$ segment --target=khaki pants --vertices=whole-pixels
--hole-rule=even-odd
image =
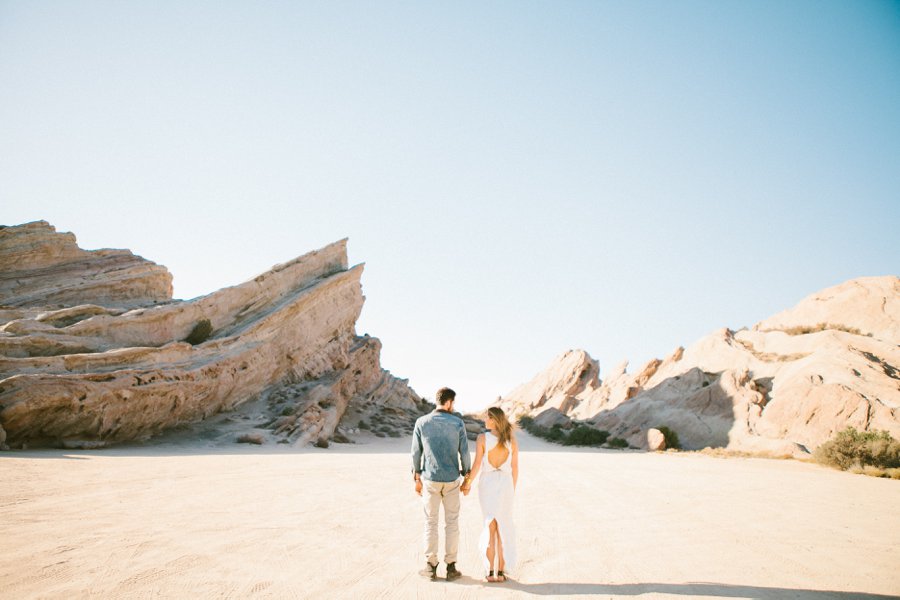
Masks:
[[[445,563],[456,563],[459,541],[459,531],[458,522],[460,506],[460,481],[446,482],[435,482],[423,479],[423,503],[425,518],[424,538],[426,559],[430,565],[438,565],[438,526],[440,505],[443,504],[445,525]]]

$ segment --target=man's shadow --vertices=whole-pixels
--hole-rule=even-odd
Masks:
[[[551,582],[539,583],[523,583],[511,580],[501,583],[491,583],[465,575],[453,583],[512,590],[526,594],[542,596],[591,595],[624,596],[636,596],[653,593],[677,595],[692,597],[749,598],[763,600],[781,600],[787,598],[794,600],[897,600],[900,596],[854,592],[723,584],[707,582],[685,583],[650,583],[616,584]]]

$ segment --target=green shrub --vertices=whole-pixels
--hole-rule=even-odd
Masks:
[[[533,424],[526,430],[530,433],[539,437],[545,438],[548,434],[550,430],[535,424]]]
[[[365,420],[361,420],[358,424],[359,429],[363,430],[367,430],[370,429],[370,425]]]
[[[900,441],[893,439],[889,433],[883,430],[865,431],[858,431],[852,427],[848,427],[814,450],[814,457],[817,462],[844,470],[855,467],[863,468],[869,466],[885,469],[900,468]]]
[[[664,436],[666,447],[668,449],[680,449],[681,447],[677,433],[665,426],[658,426],[657,428]]]
[[[210,336],[212,332],[212,328],[210,320],[206,319],[201,319],[193,328],[185,340],[183,340],[193,345],[199,345],[206,341]]]
[[[527,416],[523,416],[518,419],[518,426],[536,436],[545,438],[549,432],[547,428],[537,425],[534,421],[533,417]]]
[[[614,448],[628,448],[628,442],[621,438],[616,437],[609,440],[608,445]]]
[[[566,434],[561,425],[562,424],[556,424],[549,429],[550,430],[545,430],[544,436],[546,440],[557,442],[564,442],[567,438]]]
[[[534,418],[523,416],[518,419],[518,425],[533,435],[540,437],[549,441],[566,445],[589,446],[600,446],[608,439],[609,433],[583,424],[577,426],[567,434],[562,424],[556,424],[549,428],[543,427],[534,423]]]
[[[578,425],[566,436],[563,442],[566,445],[589,446],[599,446],[606,442],[609,436],[609,432],[596,429],[586,425]]]

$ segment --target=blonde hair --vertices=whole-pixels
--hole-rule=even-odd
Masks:
[[[512,434],[512,425],[503,410],[498,407],[490,407],[487,411],[488,416],[494,421],[496,432],[500,443],[506,445],[511,440]]]

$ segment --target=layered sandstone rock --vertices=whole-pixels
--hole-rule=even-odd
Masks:
[[[7,307],[31,307],[35,306],[60,308],[85,304],[120,307],[132,307],[150,305],[170,300],[172,296],[172,277],[165,267],[136,256],[127,250],[107,249],[88,251],[78,248],[73,233],[57,233],[54,227],[43,220],[16,226],[0,226],[0,302]]]
[[[9,446],[38,445],[90,446],[147,438],[174,427],[202,420],[250,401],[279,409],[278,417],[291,417],[291,423],[268,422],[268,436],[282,441],[302,444],[331,437],[351,400],[418,414],[421,401],[403,380],[396,379],[379,366],[380,344],[376,338],[356,336],[355,325],[364,301],[360,283],[363,265],[347,268],[346,239],[277,266],[251,280],[190,301],[173,301],[152,305],[171,296],[171,280],[164,268],[153,265],[146,273],[165,273],[166,294],[145,294],[152,286],[136,282],[141,294],[120,293],[129,278],[100,260],[92,276],[87,262],[76,279],[61,278],[53,285],[42,270],[35,275],[39,283],[30,283],[24,270],[0,297],[0,404],[0,427]],[[50,226],[29,224],[24,242],[4,246],[17,256],[29,256],[33,265],[72,264],[71,257],[81,255],[54,235],[44,235]],[[84,299],[86,290],[93,290],[89,303],[58,307],[62,298]],[[49,290],[46,306],[39,306],[39,290]],[[58,273],[75,273],[67,267]]]
[[[751,452],[797,455],[807,453],[849,425],[864,430],[883,429],[900,438],[900,279],[891,276],[853,280],[810,296],[791,309],[758,324],[750,330],[719,329],[686,349],[678,348],[664,360],[655,359],[630,374],[622,364],[601,381],[598,364],[583,351],[568,351],[556,359],[546,370],[502,399],[499,405],[512,414],[535,416],[536,423],[584,420],[646,449],[648,430],[665,425],[677,433],[684,448],[722,447]]]

